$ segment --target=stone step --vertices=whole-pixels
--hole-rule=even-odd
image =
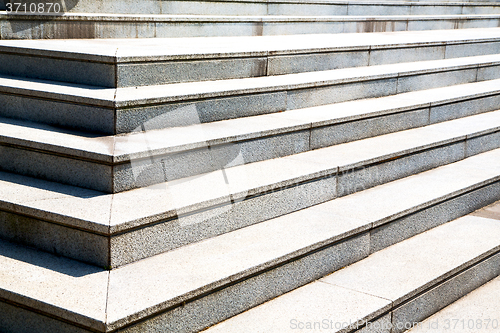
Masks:
[[[427,319],[414,326],[409,332],[414,333],[434,332],[446,330],[457,332],[482,332],[489,333],[498,332],[500,325],[500,276],[491,281],[446,307]],[[488,217],[493,219],[500,220],[499,207],[498,203],[488,207],[496,212],[487,212]],[[480,215],[487,211],[481,210]]]
[[[500,239],[497,234],[500,227],[500,221],[472,216],[466,216],[411,238],[371,255],[367,258],[321,279],[270,301],[206,330],[207,333],[224,332],[294,332],[298,330],[342,332],[385,332],[399,333],[415,326],[421,321],[468,293],[494,278],[500,274]],[[495,235],[485,235],[490,229]]]
[[[117,136],[94,136],[60,130],[52,127],[4,118],[0,118],[0,168],[7,171],[107,192],[117,192],[211,172],[231,167],[295,154],[324,147],[428,125],[498,109],[500,102],[500,79],[407,93],[373,99],[359,100],[323,106],[287,111],[274,114],[249,117],[183,127],[154,130]]]
[[[500,14],[423,15],[394,15],[348,16],[293,16],[277,15],[255,16],[205,15],[167,15],[79,13],[66,13],[62,15],[9,14],[5,12],[0,12],[0,39],[60,39],[83,38],[143,38],[237,36],[256,36],[371,32],[409,31],[474,28],[491,28],[500,26]]]
[[[76,83],[113,88],[199,81],[268,76],[405,62],[444,59],[500,53],[500,28],[377,33],[274,36],[135,39],[101,40],[2,40],[0,44],[0,73],[6,75]]]
[[[339,207],[337,200],[277,219],[266,222],[109,271],[0,241],[0,267],[4,278],[0,280],[1,310],[5,314],[3,326],[13,332],[36,330],[51,332],[108,332],[118,330],[125,332],[196,332],[330,273],[335,273],[213,327],[212,331],[286,332],[295,318],[297,322],[323,320],[323,315],[334,321],[351,321],[362,326],[367,322],[391,322],[396,323],[418,320],[489,280],[500,273],[500,225],[498,221],[480,217],[468,216],[440,226],[374,253],[371,241],[381,235],[374,226],[381,216],[401,216],[386,223],[417,225],[425,230],[454,218],[447,213],[452,214],[486,195],[498,192],[498,155],[493,160],[485,154],[345,198],[350,201]],[[467,183],[484,182],[486,174],[496,179],[496,191],[485,188],[475,200],[465,197],[474,192],[453,199],[445,193]],[[374,209],[361,218],[358,208],[366,205]],[[381,200],[379,194],[394,198],[394,204]],[[379,237],[391,243],[390,235]],[[449,198],[443,206],[442,194]],[[424,307],[423,303],[431,303],[433,307]],[[436,218],[432,223],[426,214]]]
[[[19,119],[108,134],[115,134],[140,131],[146,129],[155,129],[190,125],[278,112],[365,98],[378,97],[413,91],[495,79],[500,78],[500,54],[490,55],[340,69],[334,70],[241,79],[182,83],[144,87],[102,88],[49,81],[31,80],[0,76],[0,116]]]
[[[54,6],[45,5],[35,9],[34,5],[41,1],[27,0],[14,0],[18,5],[8,6],[10,12],[34,12],[39,11],[45,13],[61,14],[69,12],[74,13],[110,13],[133,14],[173,14],[196,15],[307,15],[315,16],[334,15],[414,15],[437,14],[487,14],[500,13],[500,8],[497,2],[471,2],[455,1],[451,2],[431,1],[425,2],[411,1],[349,1],[327,0],[297,0],[278,1],[274,0],[220,1],[195,1],[191,0],[185,1],[174,0],[170,1],[153,0],[141,1],[140,4],[124,0],[103,0],[99,1],[85,0],[69,2],[53,1]],[[6,6],[0,2],[0,10],[7,10]]]
[[[454,162],[491,150],[486,156],[495,160],[494,166],[486,160],[485,166],[495,171],[500,157],[500,110],[423,127],[343,144],[285,157],[232,167],[205,174],[111,195],[98,192],[11,174],[2,174],[0,208],[4,211],[2,237],[101,266],[119,266],[289,213]],[[59,168],[72,171],[68,165],[54,163],[46,167]]]
[[[497,2],[497,0],[487,0],[483,1],[479,0],[467,0],[464,2],[475,3],[479,3],[484,2],[488,3]],[[456,2],[456,0],[441,0],[438,2]],[[434,0],[416,0],[416,2],[425,2],[432,1]],[[394,0],[397,1],[414,1],[412,0]],[[373,0],[373,2],[383,1],[385,0]]]

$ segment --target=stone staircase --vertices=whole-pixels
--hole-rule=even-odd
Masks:
[[[0,103],[0,332],[201,332],[274,332],[299,331],[307,325],[329,325],[328,330],[347,332],[402,332],[500,274],[500,223],[484,213],[471,213],[500,199],[500,29],[497,23],[500,4],[468,2],[258,1],[145,1],[139,10],[136,1],[62,1],[62,14],[25,15],[0,12]]]
[[[49,2],[43,0],[1,0],[0,10],[5,9],[0,15],[0,39],[79,38],[120,38],[238,36],[254,36],[338,33],[380,32],[391,31],[415,31],[441,29],[476,28],[498,27],[500,23],[500,8],[495,1],[474,2],[422,1],[306,0],[215,0],[175,0],[171,1],[153,0],[132,1],[127,0],[56,0]]]

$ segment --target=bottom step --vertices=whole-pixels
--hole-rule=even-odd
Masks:
[[[312,283],[281,296],[208,329],[205,333],[228,332],[295,332],[299,331],[316,332],[386,332],[396,333],[418,328],[417,332],[430,332],[417,326],[422,325],[421,321],[500,274],[500,219],[480,217],[487,215],[492,216],[495,208],[489,208],[450,222],[380,251],[363,260]],[[442,320],[456,316],[469,319],[466,309],[455,306],[432,320]],[[497,297],[493,300],[499,305],[500,292],[496,291]],[[500,212],[500,201],[494,206]],[[475,321],[482,315],[477,310]],[[468,305],[474,307],[475,297]]]
[[[448,303],[497,275],[500,246],[500,222],[487,217],[471,216],[441,225],[500,199],[500,148],[440,167],[247,227],[129,264],[109,271],[65,258],[0,241],[0,332],[155,332],[190,333],[202,330],[292,290],[297,290],[275,300],[291,298],[292,304],[265,311],[263,320],[239,323],[237,319],[262,310],[258,307],[222,324],[239,331],[248,326],[249,331],[281,332],[290,329],[290,320],[304,321],[315,314],[314,308],[323,316],[334,316],[336,321],[352,320],[362,325],[379,320],[390,322],[399,314],[412,313],[415,297],[432,293],[432,287],[447,291],[448,281],[469,279],[469,274],[475,274],[473,282],[457,294],[452,289],[446,299]],[[302,290],[307,295],[314,295],[310,288],[326,289],[327,298],[319,292],[314,305],[302,303],[303,297],[293,298]],[[3,182],[12,195],[19,195],[20,184]],[[296,289],[336,271],[332,275],[301,289]],[[292,310],[295,303],[300,305],[295,314]],[[254,329],[250,324],[262,326]]]

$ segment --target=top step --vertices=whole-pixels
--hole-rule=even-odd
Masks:
[[[258,36],[337,33],[408,31],[499,27],[500,14],[474,14],[392,15],[375,13],[368,15],[279,15],[239,15],[133,14],[97,13],[68,13],[53,15],[43,14],[43,7],[40,13],[30,13],[23,8],[23,13],[11,14],[0,10],[0,39],[41,39],[100,38],[153,38],[186,37],[237,36]]]
[[[460,14],[487,14],[500,13],[500,4],[495,1],[483,0],[479,1],[447,0],[443,1],[429,0],[418,1],[390,0],[367,1],[347,0],[220,0],[213,1],[201,0],[174,0],[170,1],[152,0],[145,0],[138,2],[123,0],[81,0],[77,1],[61,0],[50,1],[32,0],[1,0],[0,5],[0,10],[6,10],[15,13],[40,13],[44,14],[83,13],[138,14],[200,15],[288,15],[313,16],[336,15],[418,15],[441,14],[455,15]]]

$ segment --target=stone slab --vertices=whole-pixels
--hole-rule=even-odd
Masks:
[[[338,216],[338,223],[323,223],[322,218],[330,219],[335,216],[320,205],[312,208],[316,215],[307,210],[286,216],[278,220],[265,222],[212,239],[185,247],[110,271],[110,292],[108,302],[108,327],[120,327],[147,314],[157,314],[163,308],[168,308],[171,303],[163,301],[170,297],[173,302],[183,302],[183,297],[193,298],[198,293],[204,294],[207,288],[217,288],[220,284],[215,282],[201,288],[192,287],[205,284],[210,280],[216,280],[225,274],[232,287],[218,291],[217,297],[196,300],[146,322],[127,327],[130,332],[152,329],[159,325],[165,328],[164,319],[182,326],[169,327],[174,330],[191,331],[198,325],[210,325],[237,313],[221,310],[231,308],[220,298],[235,294],[241,295],[239,303],[254,306],[267,299],[262,299],[256,303],[242,292],[246,288],[261,288],[263,297],[272,297],[273,293],[264,280],[252,282],[254,278],[233,286],[231,281],[239,281],[239,275],[229,274],[230,270],[243,270],[245,275],[250,276],[257,270],[261,271],[269,267],[275,267],[279,270],[279,262],[284,262],[303,253],[318,253],[314,249],[337,241],[346,238],[345,242],[338,243],[339,246],[347,245],[346,252],[353,254],[353,247],[359,251],[364,248],[357,260],[367,255],[369,242],[366,242],[366,233],[354,238],[347,236],[366,230],[366,221]],[[470,265],[487,256],[491,251],[498,251],[498,240],[499,226],[496,221],[475,217],[466,217],[442,226],[381,251],[381,255],[374,259],[377,254],[371,256],[324,279],[324,283],[332,283],[332,278],[352,271],[357,274],[355,266],[363,263],[379,261],[377,268],[383,270],[385,266],[380,264],[380,260],[390,266],[405,265],[405,261],[398,261],[392,256],[400,256],[410,248],[415,249],[415,242],[421,244],[418,248],[432,248],[431,252],[440,251],[453,253],[452,259],[440,264],[433,263],[430,271],[420,278],[416,274],[410,275],[416,280],[396,285],[393,280],[386,282],[392,286],[389,291],[394,300],[394,293],[399,294],[407,292],[405,288],[415,288],[412,294],[417,295],[421,289],[418,285],[440,272],[446,271],[451,264],[458,267],[454,269],[459,271],[466,265]],[[27,254],[31,260],[22,259],[25,267],[16,273],[9,269],[9,276],[34,271],[36,276],[46,276],[45,268],[36,267],[37,259],[44,262],[65,272],[71,267],[73,273],[76,265],[71,261],[59,258],[54,261],[50,255],[29,251],[2,242],[4,250],[2,260],[9,262],[10,258],[21,259],[20,256]],[[74,279],[80,283],[74,289],[86,291],[88,287],[79,275],[67,277],[70,281],[53,286],[50,290],[50,297],[60,294],[67,285],[74,286]],[[385,313],[392,303],[386,298],[380,307],[355,320],[361,324],[372,319],[376,322],[378,316]],[[415,254],[420,260],[413,258],[412,263],[429,264],[428,259],[434,255],[425,255],[425,250]],[[203,321],[197,324],[183,319],[195,310],[202,315]],[[350,284],[345,290],[366,297],[367,293],[364,289],[359,293],[353,290]],[[274,282],[277,276],[288,276],[290,265],[286,272],[268,276]],[[100,269],[93,268],[97,273],[90,274],[89,279],[98,281]],[[193,290],[182,297],[173,297],[173,294],[184,290]],[[312,271],[301,264],[295,268],[297,272]],[[129,297],[123,294],[123,289],[143,298]],[[54,305],[53,299],[44,294],[39,297]],[[209,269],[203,274],[196,274],[203,265]],[[271,288],[285,292],[287,287],[282,285]],[[26,305],[26,300],[20,295],[16,302]],[[73,321],[64,311],[57,315]],[[345,261],[345,256],[339,253],[340,248],[331,247]],[[240,249],[244,242],[250,247],[245,252]],[[55,310],[49,307],[41,311],[53,314]],[[85,271],[87,266],[79,263],[76,268]],[[356,279],[349,280],[356,284],[364,275],[358,275]],[[214,303],[221,311],[214,317]],[[403,269],[394,271],[405,273],[405,269],[419,269],[407,266]],[[54,304],[64,309],[73,305]],[[277,231],[282,235],[277,243],[275,235]],[[178,278],[183,272],[191,278]],[[186,265],[186,258],[191,258],[192,265]],[[145,288],[140,285],[145,283],[155,287]],[[172,267],[178,267],[175,274],[171,274]],[[299,281],[311,281],[312,276]],[[329,266],[334,270],[343,266]],[[431,282],[442,282],[440,277]],[[495,262],[490,267],[499,268]],[[331,258],[333,254],[327,254],[325,258]],[[138,287],[143,293],[135,293]],[[248,256],[249,252],[260,255]],[[393,285],[401,286],[394,291]],[[349,318],[341,316],[342,322]],[[278,299],[265,304],[274,304]],[[266,239],[271,237],[276,241],[270,241]],[[471,256],[477,256],[473,259],[466,260]],[[299,280],[293,278],[288,283]],[[312,249],[308,244],[315,243]],[[364,245],[356,243],[359,239]],[[295,237],[292,242],[288,237]],[[461,254],[456,259],[456,252]],[[185,286],[178,288],[178,283]],[[377,290],[385,290],[382,286]],[[285,324],[293,324],[289,320]],[[443,236],[452,234],[454,237]],[[374,294],[372,289],[368,294]],[[319,262],[314,258],[313,263]]]
[[[371,324],[378,323],[360,315],[345,320],[343,308],[356,309],[359,305],[370,306],[373,300],[360,301],[355,294],[351,296],[346,293],[359,293],[367,297],[374,297],[380,301],[387,302],[385,307],[381,306],[377,309],[372,309],[371,318],[384,318],[386,313],[389,318],[386,331],[401,331],[398,327],[402,324],[411,324],[431,314],[439,308],[483,283],[498,273],[498,253],[493,257],[487,258],[492,251],[498,252],[498,240],[496,234],[489,238],[489,244],[481,250],[477,248],[485,240],[478,229],[472,236],[467,231],[480,226],[499,232],[499,225],[489,220],[471,217],[464,217],[418,236],[404,241],[380,252],[378,260],[386,261],[387,267],[379,262],[375,269],[381,270],[393,268],[391,274],[383,273],[379,275],[370,269],[375,254],[318,281],[307,285],[227,320],[207,330],[207,332],[231,332],[241,331],[255,332],[309,330],[331,330],[337,332],[357,332],[359,323],[367,322]],[[477,252],[468,249],[469,253],[452,263],[441,258],[456,254],[445,247],[451,244],[465,248],[470,244]],[[398,307],[394,295],[399,294],[403,284],[412,285],[407,289],[413,289],[409,301]],[[441,276],[441,280],[435,279],[428,284],[434,288],[423,294],[419,294],[421,281],[415,284],[410,283],[436,274]],[[422,271],[417,274],[410,274],[411,266],[425,262],[434,268],[432,273]],[[345,289],[336,291],[336,295],[330,295],[323,288],[322,283],[332,287]],[[382,297],[377,293],[381,285],[387,285],[388,297]],[[455,276],[447,274],[450,267],[459,272],[461,267],[465,266],[465,271]],[[362,290],[368,276],[378,283]],[[411,254],[399,255],[405,245],[412,248]],[[364,328],[371,332],[380,332],[373,326]],[[356,299],[356,306],[350,306],[350,298]],[[411,256],[412,265],[406,264],[407,256]],[[419,251],[414,251],[417,237]],[[440,243],[435,242],[432,237],[440,238]],[[324,295],[329,299],[326,305],[323,300]],[[437,255],[441,260],[429,260]],[[402,280],[395,282],[396,276],[401,276]],[[448,233],[450,228],[460,232]],[[341,307],[332,312],[331,307]],[[358,266],[368,271],[357,270]],[[443,238],[443,232],[449,236]],[[393,250],[394,256],[388,253]],[[339,280],[345,283],[336,284]],[[336,322],[339,327],[333,327]],[[473,265],[476,260],[479,264]]]
[[[281,195],[281,199],[274,194],[234,203],[202,214],[190,215],[177,214],[169,215],[169,193],[163,188],[142,189],[132,196],[128,193],[114,196],[111,232],[118,232],[143,225],[151,225],[146,229],[140,229],[128,235],[118,235],[113,242],[113,261],[115,265],[158,253],[176,246],[182,245],[209,235],[214,235],[229,231],[228,225],[237,228],[248,224],[271,218],[321,202],[313,196],[305,202],[305,206],[297,206],[299,196],[304,204],[304,189],[298,188],[285,190]],[[373,224],[378,225],[417,210],[464,193],[479,186],[484,186],[491,177],[499,177],[493,167],[485,173],[478,165],[470,164],[470,160],[464,160],[456,165],[444,166],[442,174],[431,171],[396,182],[384,185],[380,188],[361,192],[354,195],[338,199],[325,204],[330,213],[344,215],[347,210],[356,218],[371,219]],[[6,206],[10,211],[19,212],[44,219],[48,218],[71,227],[82,226],[91,230],[99,226],[91,224],[93,220],[86,209],[89,199],[82,198],[81,204],[74,200],[68,205],[70,198],[59,195],[57,197],[33,202],[21,210],[11,203]],[[407,188],[414,189],[412,197],[418,201],[397,201],[409,206],[396,207],[382,203],[393,202],[386,196],[403,191]],[[81,254],[90,251],[96,253],[79,259],[93,262],[100,265],[107,260],[105,255],[103,260],[94,261],[92,257],[104,255],[95,248],[89,248],[89,243],[85,243],[85,248],[77,251]],[[498,158],[495,151],[477,156],[483,166],[491,165],[487,156],[494,161]],[[109,212],[109,207],[105,200],[111,200],[109,196],[99,196],[94,199],[102,210]],[[425,186],[426,182],[419,180],[425,175],[440,190],[436,193],[428,191]],[[332,190],[327,179],[325,183],[311,193],[327,193]],[[82,225],[82,218],[75,219],[80,204],[82,213],[87,211],[86,222]],[[264,213],[263,207],[270,203],[270,207],[284,207],[285,211],[273,209],[268,213]],[[164,232],[177,234],[177,238],[165,243]],[[167,219],[178,216],[178,220],[168,221],[160,225],[153,222]],[[144,238],[148,246],[144,248],[144,243],[127,240],[131,237],[136,240]],[[370,195],[371,191],[376,191],[374,195],[376,199],[363,199],[364,195]],[[69,249],[62,247],[56,251],[70,255]],[[229,204],[229,197],[222,197],[221,203]],[[39,243],[34,234],[35,239],[27,241],[31,244]],[[334,193],[320,200],[328,200],[334,197]],[[362,215],[363,211],[359,207],[366,207],[367,215]],[[47,250],[54,251],[49,240]],[[23,198],[22,192],[18,187],[16,192]],[[375,203],[376,209],[365,203]],[[6,193],[14,204],[15,198]],[[361,206],[357,200],[366,200]],[[100,232],[108,235],[107,228]],[[100,216],[106,216],[93,209]],[[200,225],[200,219],[207,222]],[[249,220],[249,213],[254,219]],[[222,175],[220,183],[224,184]],[[350,206],[358,208],[349,210]],[[46,211],[40,214],[39,209]],[[456,182],[460,178],[464,182]],[[255,212],[252,207],[259,208]],[[423,186],[422,191],[416,190]],[[204,225],[211,226],[208,230]],[[408,180],[413,185],[407,185]],[[268,198],[263,203],[262,198]],[[12,190],[17,188],[11,185]],[[49,194],[52,192],[40,192]],[[125,248],[122,244],[128,244]],[[22,181],[22,176],[18,181]]]
[[[471,213],[477,209],[482,207],[486,204],[500,200],[500,183],[493,183],[450,199],[444,202],[440,202],[424,209],[419,210],[414,213],[373,228],[371,231],[370,243],[372,253],[377,251],[442,224]],[[379,224],[378,220],[374,226]]]
[[[5,145],[15,143],[18,130],[22,130],[22,126],[7,123],[5,128],[12,133],[2,147],[5,159],[1,164],[4,170],[32,176],[38,176],[51,180],[110,193],[115,193],[215,171],[254,162],[265,162],[266,158],[274,158],[303,152],[318,146],[312,145],[309,140],[314,140],[315,136],[310,137],[308,131],[296,132],[294,136],[290,136],[288,145],[281,150],[273,152],[265,147],[274,141],[268,138],[262,146],[264,156],[256,157],[257,150],[247,151],[253,143],[231,147],[208,147],[204,150],[198,150],[198,156],[192,152],[184,156],[180,154],[166,155],[150,152],[154,147],[149,139],[156,136],[147,134],[131,136],[131,145],[142,143],[143,155],[133,159],[129,163],[110,166],[101,162],[81,159],[86,156],[93,157],[91,153],[83,152],[81,157],[77,159],[40,153],[30,149],[43,146],[32,139],[37,135],[31,132],[26,139],[18,140],[22,142],[17,148]],[[465,137],[470,137],[470,143],[467,147],[467,156],[496,148],[494,137],[498,127],[498,110],[425,127],[385,135],[326,148],[302,156],[313,156],[319,154],[336,156],[333,167],[339,167],[342,173],[348,172],[350,178],[355,177],[355,169],[362,167],[365,174],[368,170],[367,166],[390,157],[395,154],[413,154],[420,150],[464,141]],[[95,140],[97,153],[94,158],[104,159],[104,163],[109,163],[109,149],[121,154],[128,143],[123,136],[117,139],[125,145],[120,151],[108,140]],[[189,164],[196,160],[200,166],[183,168],[184,175],[169,170],[184,160]],[[55,170],[45,167],[49,158],[59,160],[58,165],[64,165],[65,172],[61,172],[59,166]],[[67,137],[75,142],[77,147],[83,147],[87,140],[61,133],[61,137]],[[370,152],[374,157],[352,164],[349,160]],[[448,152],[446,156],[455,156],[454,161],[463,157],[465,147],[461,147],[452,154]],[[379,177],[379,181],[372,181],[368,187],[385,182],[386,178],[379,171],[375,171]],[[68,154],[75,150],[54,147],[54,142],[46,148],[51,150],[62,151]],[[426,111],[421,115],[420,125],[425,125]],[[57,133],[49,131],[37,131],[46,136]],[[286,136],[277,137],[282,144],[286,142]],[[20,163],[26,158],[30,158],[30,163]],[[351,180],[347,182],[361,184],[359,180]],[[44,141],[55,142],[55,138],[48,138]],[[429,159],[422,157],[421,162],[429,162]],[[370,173],[369,178],[373,180],[374,175]],[[421,137],[425,137],[427,141],[421,141]],[[322,175],[329,174],[326,169]],[[395,177],[388,175],[390,180]],[[75,177],[75,171],[80,177]],[[359,186],[367,188],[364,184]],[[345,194],[353,192],[348,190]],[[395,167],[400,169],[401,165]]]
[[[416,62],[408,64],[394,64],[252,78],[199,82],[190,82],[165,85],[112,89],[36,80],[26,81],[5,76],[0,79],[0,97],[6,107],[0,111],[3,116],[111,134],[142,130],[142,125],[150,129],[191,125],[241,117],[274,113],[287,110],[336,103],[355,99],[385,96],[410,89],[424,89],[427,81],[432,86],[443,86],[475,81],[475,71],[485,65],[490,70],[496,70],[495,64],[500,62],[498,54],[472,57]],[[190,117],[180,117],[188,111]],[[443,80],[431,80],[437,76]],[[471,76],[464,78],[465,73]]]
[[[50,221],[72,228],[87,230],[106,236],[127,233],[136,228],[148,227],[137,231],[137,237],[156,240],[145,247],[143,242],[138,243],[127,241],[133,233],[116,238],[111,249],[117,252],[110,255],[113,266],[126,263],[125,259],[135,260],[162,252],[173,248],[259,222],[330,200],[346,193],[338,193],[337,170],[339,163],[356,168],[392,158],[390,148],[400,151],[396,155],[417,153],[412,145],[437,148],[431,134],[435,135],[447,145],[447,131],[464,138],[463,130],[483,131],[490,126],[492,119],[489,114],[474,116],[479,120],[463,119],[455,120],[453,126],[443,123],[422,129],[422,134],[414,136],[396,133],[385,138],[378,137],[372,142],[379,143],[383,140],[392,142],[392,146],[376,144],[377,149],[360,150],[341,145],[291,156],[244,165],[190,179],[185,179],[147,188],[122,193],[111,196],[96,192],[78,194],[81,198],[72,200],[67,194],[41,190],[39,195],[48,195],[44,200],[27,201],[17,185],[6,182],[4,210]],[[495,168],[489,167],[491,163],[485,156],[495,159],[496,150],[478,156],[490,170],[481,172],[488,179],[497,176]],[[86,213],[89,201],[94,201],[105,214],[100,214],[99,209]],[[405,175],[384,176],[384,181],[391,181]],[[76,191],[69,187],[58,185],[61,191]],[[164,235],[173,233],[178,236],[165,240]],[[419,171],[427,170],[426,164],[419,163]],[[8,218],[13,221],[11,228],[17,228],[14,216]],[[99,253],[88,258],[108,257]],[[21,194],[17,197],[7,196],[12,192]],[[9,231],[10,238],[20,236]],[[73,253],[62,247],[61,253]],[[349,175],[349,169],[342,169],[343,174]],[[96,251],[93,247],[81,252]],[[429,141],[421,143],[422,135]],[[17,182],[31,182],[20,178]],[[403,139],[390,139],[400,135]],[[40,244],[34,239],[30,244]],[[98,265],[102,265],[103,260],[97,260]],[[365,189],[357,186],[354,191]],[[350,144],[359,145],[361,140]],[[43,248],[53,251],[48,245]],[[459,155],[463,158],[464,148]],[[41,182],[40,186],[51,185]],[[380,181],[368,185],[377,185]],[[127,252],[126,248],[135,250]],[[89,261],[95,259],[79,259]]]
[[[59,320],[64,319],[70,322],[77,322],[91,329],[103,331],[105,326],[106,318],[106,306],[109,272],[65,258],[59,258],[52,255],[27,249],[1,241],[0,245],[1,259],[0,271],[2,276],[0,283],[0,296],[4,302],[6,301],[23,306],[29,309],[38,309],[41,313],[50,314]],[[30,322],[23,322],[23,324],[30,324]],[[2,313],[0,318],[4,318]]]
[[[341,332],[343,322],[345,326],[362,327],[364,324],[390,308],[390,301],[369,295],[319,282],[315,282],[295,290],[276,299],[228,320],[208,329],[207,332],[257,332],[261,333],[273,331],[278,332],[294,332],[298,330],[331,330],[331,332]]]
[[[153,155],[181,152],[185,150],[206,149],[227,144],[237,145],[243,141],[260,139],[312,128],[319,133],[337,128],[326,125],[340,125],[345,126],[366,120],[370,122],[385,116],[403,117],[403,112],[424,109],[432,105],[431,123],[452,119],[496,109],[498,96],[497,80],[474,83],[407,93],[380,98],[360,100],[258,116],[241,118],[177,128],[157,129],[162,127],[162,119],[145,124],[144,131],[116,137],[85,134],[81,132],[68,131],[49,126],[2,118],[2,143],[16,145],[79,158],[110,163],[124,162],[133,159],[149,158]],[[183,109],[186,118],[190,118],[189,108]],[[315,148],[324,143],[312,144]]]
[[[451,278],[442,284],[426,292],[410,302],[392,311],[394,332],[402,332],[406,330],[405,323],[418,323],[417,327],[423,324],[422,321],[451,303],[482,285],[500,274],[500,268],[499,264],[500,256],[498,253],[480,263]]]
[[[430,287],[443,281],[467,267],[497,252],[500,248],[498,243],[500,226],[497,221],[473,216],[468,216],[443,225],[378,252],[361,262],[355,264],[323,279],[324,282],[392,300],[394,305],[397,306]],[[435,260],[437,252],[442,260]],[[414,251],[417,247],[421,251]],[[424,252],[425,248],[430,250]]]

